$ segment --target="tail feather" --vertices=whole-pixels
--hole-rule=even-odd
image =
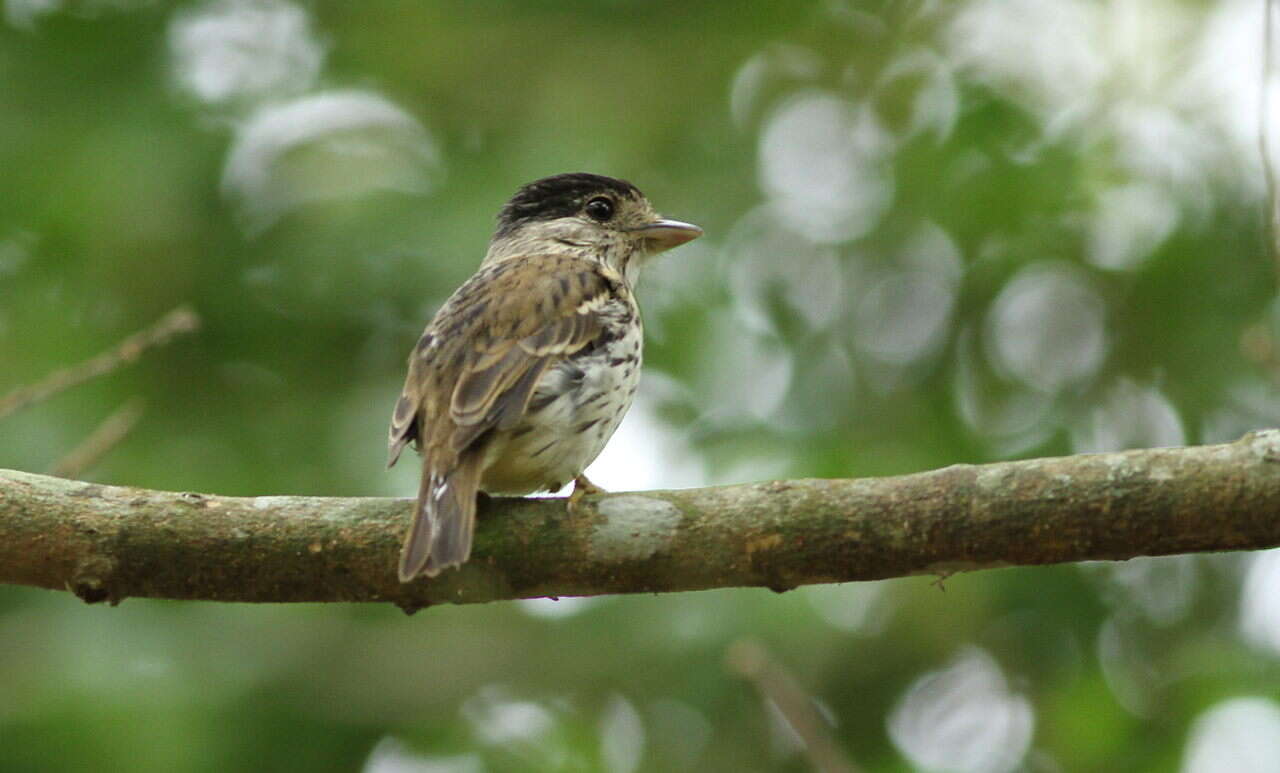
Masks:
[[[413,521],[402,547],[399,570],[399,578],[401,582],[409,582],[422,573],[430,553],[433,540],[438,531],[438,509],[431,505],[431,495],[439,480],[424,464]]]
[[[478,455],[469,454],[464,456],[453,470],[443,474],[424,469],[418,497],[415,519],[402,548],[399,575],[401,582],[408,582],[422,574],[432,578],[451,566],[459,566],[469,558],[473,539],[477,496],[480,473]]]

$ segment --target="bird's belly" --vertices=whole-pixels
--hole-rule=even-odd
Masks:
[[[548,370],[535,389],[529,410],[516,427],[493,438],[487,450],[480,487],[491,494],[520,495],[537,491],[556,490],[575,478],[596,458],[614,432],[633,401],[641,364],[639,334],[626,336],[594,354]],[[565,376],[580,372],[581,379]]]

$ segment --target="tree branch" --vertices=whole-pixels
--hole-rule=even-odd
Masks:
[[[136,361],[149,349],[167,344],[175,337],[199,330],[200,318],[195,311],[185,305],[177,307],[148,327],[126,338],[114,348],[82,362],[54,372],[35,384],[20,387],[0,397],[0,420],[32,404],[48,399],[68,389],[113,371],[122,366]]]
[[[781,591],[801,585],[997,567],[1194,552],[1269,548],[1280,545],[1280,430],[1266,430],[1229,445],[1136,451],[980,465],[958,465],[927,473],[875,479],[783,481],[689,490],[614,494],[590,498],[571,516],[560,500],[498,499],[482,504],[473,559],[461,570],[402,587],[394,566],[412,505],[406,499],[279,496],[236,498],[97,485],[20,472],[0,470],[0,582],[72,591],[86,601],[119,601],[130,596],[258,602],[325,601],[390,601],[409,611],[441,602],[466,603],[529,597],[675,591],[757,585]]]
[[[144,413],[144,401],[136,397],[127,402],[104,420],[89,436],[70,452],[56,462],[50,470],[51,475],[68,478],[79,478],[87,470],[95,466],[131,432]]]
[[[830,722],[819,710],[813,699],[785,667],[773,659],[763,644],[745,638],[734,643],[726,653],[726,665],[733,671],[754,683],[762,698],[773,706],[797,737],[813,769],[819,773],[859,773],[860,769],[852,763],[835,737]]]

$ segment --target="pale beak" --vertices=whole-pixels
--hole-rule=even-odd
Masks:
[[[653,252],[658,252],[670,249],[690,241],[702,235],[703,231],[700,227],[686,222],[668,219],[660,219],[631,230],[649,243],[649,249]]]

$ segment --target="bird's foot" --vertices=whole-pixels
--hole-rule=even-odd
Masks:
[[[583,499],[587,496],[593,496],[607,493],[605,490],[595,485],[583,475],[579,475],[574,478],[574,488],[569,497],[567,503],[567,509],[570,514],[576,514],[580,506]]]

